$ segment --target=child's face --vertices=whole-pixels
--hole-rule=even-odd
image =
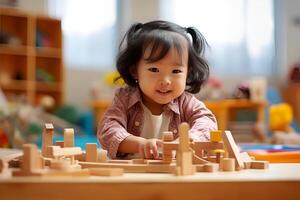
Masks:
[[[179,55],[178,51],[174,48],[171,48],[165,57],[160,60],[155,62],[149,63],[142,58],[139,62],[137,68],[137,77],[140,88],[143,94],[143,103],[152,111],[162,107],[162,105],[166,104],[170,102],[174,99],[178,97],[184,92],[185,88],[188,69],[188,54],[187,47],[182,48],[182,55]],[[149,52],[146,50],[144,58],[148,56]]]

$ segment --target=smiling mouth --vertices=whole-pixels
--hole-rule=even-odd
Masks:
[[[158,92],[160,94],[165,95],[171,93],[171,90],[164,91],[156,90],[156,92]]]

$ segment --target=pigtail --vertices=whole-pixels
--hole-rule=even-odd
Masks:
[[[132,42],[135,37],[137,33],[142,28],[143,24],[141,23],[136,23],[132,25],[125,34],[122,40],[121,41],[119,48],[120,50],[123,47],[124,43],[125,39],[127,44],[127,45]]]
[[[200,55],[204,55],[206,46],[208,46],[208,44],[205,38],[204,37],[196,28],[192,27],[187,27],[186,29],[187,33],[189,33],[191,35],[192,39],[192,44],[194,48],[195,51]]]
[[[209,67],[207,61],[204,59],[205,49],[208,44],[206,40],[202,34],[195,28],[191,27],[187,27],[189,28],[186,28],[186,32],[191,35],[192,39],[192,49],[189,56],[189,60],[190,66],[189,71],[189,75],[187,79],[187,85],[191,87],[187,90],[192,93],[196,93],[200,91],[201,87],[206,80],[207,82],[207,80],[209,76]]]

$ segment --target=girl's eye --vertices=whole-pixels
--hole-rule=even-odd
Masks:
[[[152,67],[147,69],[151,72],[159,72],[158,68]]]
[[[181,71],[183,70],[176,69],[172,71],[172,73],[176,73],[175,74],[183,72]]]

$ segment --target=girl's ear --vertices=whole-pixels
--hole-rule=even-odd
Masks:
[[[138,78],[136,68],[135,67],[131,67],[129,71],[130,71],[131,76],[135,79],[137,79]]]

